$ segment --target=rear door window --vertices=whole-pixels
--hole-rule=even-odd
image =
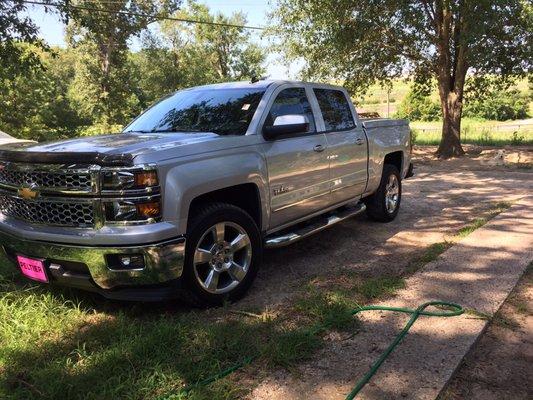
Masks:
[[[348,100],[342,91],[330,89],[313,89],[321,111],[325,126],[325,131],[339,131],[353,129],[355,124]]]

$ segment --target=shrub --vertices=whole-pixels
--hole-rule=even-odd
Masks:
[[[398,107],[396,114],[396,118],[403,118],[411,120],[430,121],[436,121],[441,119],[441,108],[439,103],[431,99],[431,98],[411,89],[407,95],[402,101]]]
[[[517,146],[523,144],[524,140],[525,140],[525,136],[519,134],[518,131],[514,131],[512,134],[511,141],[511,145]]]
[[[489,120],[496,120],[500,121],[522,119],[528,118],[528,109],[529,107],[527,99],[516,90],[510,90],[506,91],[501,91],[493,92],[483,99],[474,99],[465,103],[463,114],[466,117],[481,118]]]

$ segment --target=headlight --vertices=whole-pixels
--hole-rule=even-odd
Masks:
[[[160,221],[162,211],[159,181],[157,170],[154,165],[138,165],[130,168],[111,168],[102,170],[102,177],[101,181],[102,191],[102,199],[105,217],[106,221],[112,223],[148,223]]]
[[[141,169],[139,170],[124,171],[116,170],[108,170],[103,173],[102,185],[104,191],[114,191],[135,190],[139,190],[158,187],[159,184],[157,172],[156,170],[147,170]]]

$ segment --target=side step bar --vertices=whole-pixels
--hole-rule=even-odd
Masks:
[[[365,211],[366,207],[361,201],[355,205],[342,208],[332,213],[328,213],[324,216],[320,216],[313,219],[307,224],[296,228],[289,232],[285,230],[281,233],[276,233],[265,238],[265,248],[276,248],[289,245],[347,219],[355,216]]]

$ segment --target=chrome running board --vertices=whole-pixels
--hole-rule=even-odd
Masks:
[[[355,216],[365,211],[367,207],[361,202],[354,205],[343,207],[337,210],[312,219],[306,224],[298,228],[289,228],[282,231],[284,233],[276,233],[266,237],[265,242],[265,248],[276,248],[286,246],[291,244],[345,220]]]

